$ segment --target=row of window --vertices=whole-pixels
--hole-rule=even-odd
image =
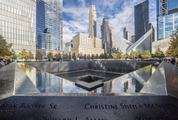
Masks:
[[[7,2],[7,0],[6,1],[4,4],[1,0],[0,7],[0,9],[4,11],[5,11],[19,15],[24,15],[25,16],[29,14],[34,14],[35,12],[34,13],[35,9],[35,3],[33,6],[29,6],[31,5],[25,3],[24,5],[22,1],[20,1],[19,5],[18,2],[20,0],[16,0],[14,4],[10,3],[12,2]]]
[[[169,37],[178,27],[178,13],[174,13],[176,14],[172,14],[165,16],[160,16],[158,19],[158,39],[163,39]]]

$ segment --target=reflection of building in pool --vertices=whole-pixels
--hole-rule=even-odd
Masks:
[[[102,91],[100,91],[104,94],[111,93],[112,87],[112,81],[107,81],[102,88]]]
[[[63,91],[63,80],[58,78],[57,76],[52,75],[48,73],[42,72],[38,72],[37,74],[37,78],[38,78],[36,82],[37,82],[37,87],[40,91],[42,93],[62,93]]]

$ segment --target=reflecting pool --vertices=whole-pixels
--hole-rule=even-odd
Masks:
[[[75,83],[77,80],[73,78],[63,74],[61,76],[60,74],[56,75],[44,71],[40,71],[36,69],[36,68],[23,63],[18,63],[16,67],[15,79],[14,84],[14,95],[67,95],[81,96],[96,95],[138,95],[143,94],[139,92],[144,88],[144,84],[147,82],[154,72],[157,66],[153,65],[150,65],[124,75],[122,74],[103,73],[103,72],[98,73],[94,71],[91,71],[75,72],[70,75],[81,75],[81,73],[86,76],[89,72],[90,73],[100,76],[110,77],[112,78],[105,80],[107,81],[103,81],[103,86],[97,88],[91,91],[76,86]],[[100,80],[99,77],[98,80]]]

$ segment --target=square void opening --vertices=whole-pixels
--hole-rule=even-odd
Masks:
[[[102,77],[95,76],[91,75],[87,75],[82,77],[78,80],[83,81],[89,83],[90,83],[103,79]]]

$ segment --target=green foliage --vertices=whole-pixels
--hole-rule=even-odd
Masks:
[[[88,53],[87,58],[88,59],[92,58],[91,57]]]
[[[83,56],[81,52],[78,56],[80,58],[78,59],[83,59]]]
[[[83,57],[85,59],[87,59],[87,55],[85,53]]]
[[[2,59],[6,58],[13,59],[17,58],[14,56],[16,56],[15,53],[11,48],[12,45],[7,43],[5,39],[0,35],[0,58],[4,58]]]
[[[38,51],[37,50],[35,59],[38,60],[42,60],[43,56],[44,55],[40,52]]]
[[[49,61],[52,61],[53,59],[53,55],[50,51],[47,56]]]
[[[95,55],[93,53],[91,56],[91,59],[95,59]]]
[[[139,58],[140,53],[136,51],[131,51],[130,56],[131,59],[134,59]]]
[[[113,53],[112,56],[113,59],[121,59],[122,57],[122,53],[120,52],[116,53]]]
[[[63,56],[63,60],[64,58],[65,60],[69,59],[69,58],[68,54],[64,54]]]
[[[74,52],[72,55],[72,59],[76,60],[77,58],[76,54]]]
[[[62,57],[61,53],[57,53],[57,55],[56,53],[54,57],[57,61],[58,60],[62,59]]]
[[[28,59],[33,59],[34,58],[32,52],[30,50],[29,52],[28,55],[29,53]]]
[[[155,53],[156,54],[153,54],[154,57],[161,58],[165,57],[164,53],[162,53],[164,52],[159,49],[161,48],[158,48]]]
[[[178,57],[178,29],[177,32],[175,32],[172,36],[170,43],[170,47],[168,48],[167,53],[166,51],[167,56],[174,57]]]
[[[142,52],[140,55],[142,59],[148,59],[152,57],[152,56],[150,52],[151,51],[145,50],[147,51]]]
[[[96,53],[95,59],[99,59],[99,55],[97,54]]]
[[[24,49],[19,53],[19,58],[21,59],[28,60],[29,58],[29,52]]]
[[[128,59],[129,57],[129,55],[127,54],[122,54],[121,58],[122,57],[124,59]]]

